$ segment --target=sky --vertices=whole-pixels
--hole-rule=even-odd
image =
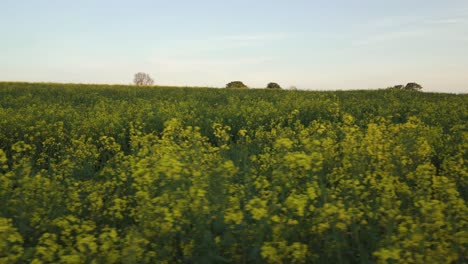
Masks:
[[[0,81],[131,84],[135,72],[146,72],[160,85],[224,87],[227,82],[240,80],[250,87],[265,87],[268,82],[276,82],[285,88],[294,86],[300,89],[318,90],[373,89],[414,82],[421,84],[425,91],[468,93],[468,0],[460,0],[235,0],[164,0],[0,0]]]

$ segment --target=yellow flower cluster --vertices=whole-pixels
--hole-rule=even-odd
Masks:
[[[23,237],[19,234],[17,228],[13,227],[11,219],[8,219],[0,217],[0,263],[14,263],[19,260],[22,255],[24,250],[22,245],[23,243]]]

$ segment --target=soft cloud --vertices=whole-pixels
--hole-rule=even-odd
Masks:
[[[221,40],[234,41],[239,41],[244,42],[246,41],[259,42],[277,40],[285,39],[290,38],[295,36],[295,34],[291,33],[260,33],[256,34],[248,34],[228,35],[216,37]]]
[[[446,18],[430,20],[426,21],[427,24],[437,25],[441,25],[458,24],[456,25],[468,24],[468,18],[466,17],[455,17],[451,18]]]
[[[430,33],[430,31],[421,29],[421,30],[396,31],[390,32],[384,32],[371,35],[362,37],[361,39],[357,39],[352,42],[352,46],[363,46],[379,44],[386,42],[396,41],[400,41],[414,38],[418,38],[426,35]]]
[[[290,33],[276,32],[274,33],[264,33],[244,34],[214,35],[205,36],[194,39],[185,39],[174,41],[168,46],[162,49],[158,49],[159,52],[163,50],[167,53],[180,52],[188,53],[207,52],[213,52],[226,51],[240,49],[247,49],[256,48],[278,42],[289,40],[298,36],[300,34]]]
[[[380,18],[376,20],[367,23],[359,26],[361,34],[357,34],[357,37],[353,37],[352,46],[363,46],[381,44],[385,42],[412,40],[433,35],[438,31],[440,35],[448,31],[447,30],[456,26],[468,24],[468,16],[455,15],[448,17],[409,16],[392,16]],[[455,36],[460,39],[464,36]]]

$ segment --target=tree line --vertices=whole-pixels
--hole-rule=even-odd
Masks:
[[[134,75],[133,83],[137,86],[151,86],[154,84],[154,80],[150,76],[148,73],[139,72]],[[405,85],[395,85],[392,87],[388,87],[387,89],[403,90],[414,91],[419,91],[423,88],[419,83],[411,82]],[[234,81],[227,83],[225,88],[234,89],[246,89],[250,88],[241,81]],[[283,89],[279,84],[274,82],[269,82],[266,87],[268,89]],[[290,89],[296,90],[296,88],[294,87]]]

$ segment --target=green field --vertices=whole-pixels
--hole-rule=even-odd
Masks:
[[[227,89],[12,83],[0,83],[0,263],[375,263],[468,263],[468,95],[442,94],[392,90],[319,92],[258,89]]]

